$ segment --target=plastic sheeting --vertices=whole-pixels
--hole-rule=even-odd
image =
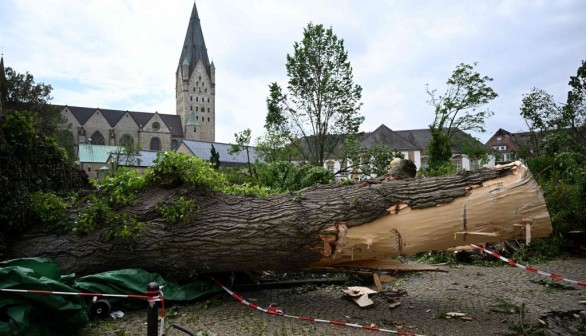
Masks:
[[[192,301],[206,295],[223,291],[210,280],[199,280],[192,284],[184,285],[180,285],[175,282],[165,280],[163,277],[156,273],[152,273],[139,269],[123,269],[121,270],[107,272],[86,276],[80,278],[74,283],[74,287],[80,291],[91,293],[126,294],[132,294],[145,295],[147,285],[152,282],[157,282],[161,287],[165,301],[172,302]],[[135,308],[146,307],[144,300],[136,299],[116,299],[106,298],[111,302],[115,304],[119,304],[127,308]]]
[[[53,335],[57,334],[66,335],[82,327],[89,321],[88,306],[82,296],[49,295],[26,293],[0,292],[0,335]],[[57,264],[48,260],[38,259],[20,259],[0,262],[0,287],[7,289],[17,289],[74,292],[79,292],[62,281],[71,282],[71,277],[62,278]]]
[[[195,300],[203,296],[219,292],[222,289],[209,280],[199,280],[193,284],[181,285],[164,279],[159,274],[147,272],[140,269],[126,269],[85,276],[74,281],[74,275],[61,275],[58,265],[50,260],[39,258],[27,258],[0,262],[0,288],[68,292],[77,292],[130,295],[128,294],[144,295],[148,284],[155,281],[160,285],[166,302],[182,302]],[[88,324],[91,301],[89,297],[70,295],[0,292],[0,335],[59,335],[70,334]],[[146,308],[147,304],[145,299],[124,299],[104,298],[114,304],[126,308]]]

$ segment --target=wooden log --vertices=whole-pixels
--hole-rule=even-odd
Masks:
[[[262,270],[293,270],[310,267],[327,267],[350,262],[392,256],[409,256],[422,251],[441,250],[460,245],[525,238],[528,224],[533,238],[547,236],[552,230],[542,192],[526,167],[518,162],[488,170],[469,172],[454,176],[371,182],[357,185],[332,184],[313,187],[289,194],[274,195],[264,198],[236,196],[205,192],[189,188],[164,189],[151,187],[142,192],[138,201],[120,211],[129,214],[143,224],[144,230],[131,244],[103,242],[101,229],[89,236],[79,237],[74,234],[61,235],[48,232],[29,235],[9,247],[8,257],[45,257],[53,259],[61,265],[63,272],[92,273],[115,269],[136,267],[178,278],[211,272]],[[191,200],[200,207],[199,215],[188,224],[169,224],[154,211],[158,204],[171,204],[180,197]]]

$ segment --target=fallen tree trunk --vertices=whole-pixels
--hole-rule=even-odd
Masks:
[[[526,238],[528,232],[533,237],[548,236],[552,230],[542,191],[526,168],[519,163],[447,177],[397,180],[349,185],[332,184],[309,188],[298,192],[261,198],[211,194],[187,188],[171,189],[150,188],[141,193],[139,201],[122,210],[144,223],[145,228],[131,248],[103,242],[98,232],[84,238],[74,235],[40,234],[30,235],[12,245],[8,253],[12,257],[44,257],[56,260],[64,272],[91,273],[123,268],[140,268],[179,278],[199,273],[252,270],[292,270],[311,267],[344,267],[344,263],[390,256],[409,256],[422,251],[441,250],[460,245]],[[158,203],[170,204],[180,197],[193,200],[202,210],[189,224],[168,224],[154,211]]]

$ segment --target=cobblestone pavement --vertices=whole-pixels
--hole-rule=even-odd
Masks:
[[[399,299],[401,304],[392,310],[382,296],[371,296],[376,304],[372,308],[362,309],[350,301],[343,300],[340,288],[326,287],[302,293],[298,290],[286,289],[240,292],[243,297],[263,307],[277,303],[287,314],[320,318],[380,327],[426,335],[504,335],[512,333],[510,326],[519,326],[520,314],[514,310],[524,306],[526,323],[538,324],[537,319],[542,312],[553,310],[566,311],[586,308],[580,301],[586,300],[586,288],[560,282],[554,283],[570,285],[574,290],[556,288],[548,285],[553,280],[504,264],[498,267],[463,266],[447,267],[448,273],[421,273],[400,277],[397,282],[385,284],[386,288],[403,289],[408,293]],[[242,305],[226,294],[220,294],[193,304],[167,308],[167,326],[176,323],[204,335],[374,335],[383,333],[341,326],[318,323],[314,323],[265,314]],[[93,322],[79,335],[146,335],[146,311],[133,311],[126,314],[123,319]],[[547,272],[556,273],[578,281],[586,281],[586,258],[574,258],[548,262],[534,267]],[[447,312],[462,312],[471,317],[470,321],[443,318]],[[174,329],[168,329],[167,336],[186,335]]]

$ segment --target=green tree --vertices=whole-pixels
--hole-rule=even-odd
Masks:
[[[39,115],[40,121],[36,126],[40,133],[47,136],[55,136],[59,141],[58,132],[65,124],[65,120],[56,106],[50,105],[52,87],[43,83],[36,83],[33,75],[29,73],[21,74],[15,71],[8,66],[5,70],[5,75],[6,95],[3,108],[5,115],[15,111],[35,113]]]
[[[543,190],[554,229],[554,233],[545,245],[550,253],[556,253],[561,245],[563,233],[573,230],[586,230],[586,169],[583,164],[586,160],[585,122],[586,110],[585,106],[586,98],[586,64],[583,60],[575,76],[571,76],[569,82],[570,90],[565,104],[557,103],[552,95],[543,90],[534,88],[527,94],[523,95],[520,113],[527,123],[530,132],[529,141],[520,141],[520,149],[516,154],[527,163]]]
[[[0,73],[3,105],[2,115],[0,115],[0,190],[6,191],[0,194],[0,235],[12,237],[41,222],[40,217],[31,207],[52,202],[50,196],[33,199],[33,195],[47,194],[62,194],[87,185],[87,178],[83,172],[79,171],[56,140],[60,134],[57,132],[63,120],[58,110],[49,105],[51,86],[35,83],[33,75],[27,73],[22,76],[9,67]]]
[[[250,157],[251,129],[246,129],[239,133],[235,133],[235,142],[228,151],[229,154],[233,155],[238,153],[244,150],[247,156],[247,160],[248,172],[253,179],[258,180],[258,176],[256,176],[256,172],[251,162]]]
[[[76,168],[67,158],[64,149],[57,145],[53,138],[44,136],[37,131],[37,125],[40,121],[37,114],[15,111],[7,115],[0,117],[0,190],[4,191],[0,195],[0,235],[11,236],[25,231],[35,224],[32,197],[33,193],[42,192],[59,194],[74,190],[87,185],[87,176]]]
[[[545,138],[546,134],[555,129],[558,128],[562,111],[562,107],[556,102],[553,96],[544,90],[536,88],[533,88],[530,92],[522,96],[521,115],[529,129],[529,138],[520,145],[521,148],[517,154],[522,158],[527,158],[527,155],[535,156],[541,152],[541,141]]]
[[[262,138],[257,139],[256,147],[256,151],[259,156],[265,163],[278,162],[291,162],[295,158],[299,158],[300,156],[299,152],[296,147],[292,145],[288,137],[281,133],[269,132],[266,132]]]
[[[494,114],[488,109],[481,108],[499,95],[488,85],[493,79],[487,76],[482,76],[475,70],[476,62],[472,65],[461,63],[456,68],[447,82],[447,88],[443,94],[439,94],[436,89],[432,90],[427,86],[426,91],[431,99],[427,102],[434,108],[435,118],[430,127],[432,138],[428,146],[429,165],[432,170],[449,163],[452,154],[451,150],[452,140],[458,131],[470,131],[485,132],[485,120]]]
[[[302,42],[294,42],[294,54],[287,56],[286,68],[289,79],[287,89],[288,93],[284,93],[281,87],[276,83],[271,83],[269,87],[270,93],[267,99],[268,112],[266,118],[265,128],[269,134],[278,134],[288,138],[291,144],[296,147],[302,155],[303,160],[313,165],[322,166],[325,160],[344,139],[343,135],[356,133],[364,119],[359,113],[362,88],[358,85],[354,84],[352,70],[343,41],[336,36],[331,28],[327,29],[321,24],[315,25],[310,22],[304,30]]]
[[[212,146],[210,155],[210,162],[215,170],[218,170],[220,166],[220,156],[212,143]]]
[[[574,139],[584,148],[586,148],[586,61],[582,61],[582,65],[578,68],[576,76],[571,76],[569,83],[571,89],[568,93],[567,99],[567,103],[564,109],[563,119],[567,121],[565,126],[571,130]]]
[[[382,144],[378,141],[371,147],[363,150],[362,154],[365,158],[360,170],[362,175],[369,176],[373,174],[380,177],[388,174],[390,166],[389,165],[394,158],[404,158],[404,155],[399,151]]]

